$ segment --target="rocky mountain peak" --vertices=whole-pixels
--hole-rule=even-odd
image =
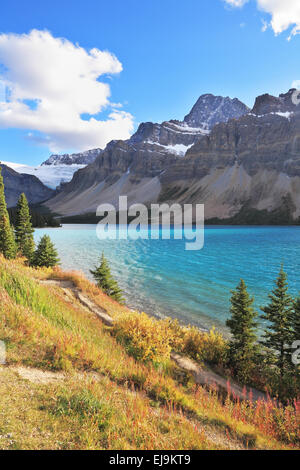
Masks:
[[[130,138],[130,142],[134,144],[135,143],[139,143],[148,139],[153,138],[153,134],[158,133],[160,125],[159,124],[155,124],[151,122],[144,122],[139,125],[137,130],[135,134]]]
[[[199,98],[188,115],[185,116],[184,121],[188,126],[210,130],[217,124],[221,122],[226,122],[230,119],[234,118],[237,119],[250,111],[247,106],[236,98],[232,99],[228,97],[216,96],[212,94],[205,94],[199,97]]]
[[[166,151],[183,156],[189,147],[199,141],[200,138],[209,133],[216,123],[225,122],[233,118],[238,118],[249,112],[249,108],[236,98],[232,99],[228,97],[215,96],[211,94],[206,94],[199,97],[189,114],[185,117],[183,121],[175,120],[166,121],[160,124],[149,122],[145,122],[140,124],[135,134],[128,141],[130,145],[139,145],[143,143],[160,145],[162,153]]]
[[[103,150],[99,148],[95,148],[97,149],[93,149],[78,153],[70,154],[52,154],[46,161],[41,164],[43,166],[72,165],[87,165],[94,162],[97,157]]]
[[[75,173],[71,182],[65,185],[62,190],[46,205],[55,212],[68,215],[94,212],[101,202],[115,204],[120,194],[128,196],[129,203],[141,202],[147,204],[157,202],[204,203],[206,218],[218,217],[223,218],[230,217],[239,212],[246,205],[260,211],[273,211],[282,207],[283,198],[290,198],[293,205],[293,216],[295,220],[300,216],[300,114],[292,99],[293,89],[287,92],[277,97],[266,94],[257,98],[252,113],[237,99],[223,98],[208,94],[201,96],[184,121],[170,120],[160,124],[148,122],[142,123],[135,134],[127,141],[111,141],[93,163]]]
[[[293,112],[297,111],[297,105],[293,102],[292,97],[296,89],[290,89],[287,93],[281,94],[277,97],[269,94],[264,94],[257,97],[253,108],[251,112],[257,115],[264,115],[272,113],[282,113]]]

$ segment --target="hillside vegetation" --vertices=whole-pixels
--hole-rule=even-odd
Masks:
[[[9,261],[0,256],[0,339],[5,343],[7,351],[6,363],[0,367],[0,448],[25,449],[243,449],[286,449],[299,447],[299,410],[296,404],[277,408],[272,401],[254,403],[218,397],[216,392],[195,385],[192,377],[178,368],[170,359],[171,342],[174,323],[167,321],[158,321],[144,315],[139,316],[110,299],[94,285],[76,273],[65,273],[58,269],[35,269],[25,266],[22,260]],[[46,282],[47,278],[73,282],[83,293],[115,319],[116,326],[112,329],[106,326],[74,296],[66,293],[64,289]],[[213,335],[201,345],[206,347],[205,357],[210,350],[210,343],[219,344],[221,339]]]

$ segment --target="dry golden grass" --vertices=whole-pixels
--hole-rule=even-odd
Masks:
[[[0,440],[0,446],[20,448],[70,448],[175,449],[234,448],[245,447],[271,449],[294,448],[299,440],[299,411],[293,407],[277,410],[272,403],[257,406],[250,403],[221,402],[215,393],[194,386],[192,379],[188,377],[184,384],[177,383],[178,371],[168,358],[168,354],[157,355],[155,363],[136,360],[130,353],[111,333],[94,315],[83,308],[79,302],[69,302],[58,287],[41,285],[39,279],[52,278],[70,280],[96,303],[121,323],[131,312],[110,299],[91,283],[77,273],[64,273],[60,270],[34,270],[23,265],[21,261],[9,262],[0,257],[0,339],[6,342],[8,366],[20,364],[47,370],[67,372],[66,383],[51,385],[35,385],[22,381],[9,369],[1,372],[0,410],[0,434],[15,436],[11,444]],[[92,373],[101,379],[88,382],[83,376]],[[26,412],[26,424],[20,411]],[[101,419],[106,420],[108,425],[101,426]],[[22,399],[27,405],[26,409],[21,406]],[[155,320],[149,319],[146,323],[152,324]]]
[[[120,387],[108,379],[96,380],[87,376],[70,376],[60,384],[36,385],[20,378],[15,371],[8,369],[0,369],[0,390],[1,400],[0,423],[0,449],[7,449],[180,449],[219,449],[223,448],[221,444],[216,444],[208,439],[201,430],[189,422],[184,416],[171,413],[166,409],[157,410],[151,407],[147,398]]]

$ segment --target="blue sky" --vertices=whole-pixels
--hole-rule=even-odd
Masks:
[[[100,112],[82,112],[82,119],[87,120],[94,114],[97,120],[106,120],[113,109],[118,117],[107,134],[111,136],[119,122],[122,127],[121,135],[132,132],[141,121],[161,121],[173,118],[182,119],[200,95],[207,92],[239,98],[251,107],[256,96],[266,92],[277,95],[289,89],[293,81],[300,79],[300,65],[299,61],[300,37],[296,35],[288,42],[289,30],[285,30],[276,36],[273,26],[262,32],[263,21],[269,23],[272,18],[272,10],[260,11],[255,0],[251,0],[240,8],[231,7],[221,0],[151,0],[147,2],[140,0],[88,0],[82,1],[60,0],[28,1],[15,0],[1,4],[0,33],[28,34],[32,29],[49,31],[54,38],[64,38],[88,51],[94,48],[114,54],[123,68],[119,73],[117,63],[110,63],[99,81],[110,84],[110,105],[102,106],[106,98],[99,98]],[[47,146],[47,127],[33,126],[27,129],[18,116],[7,124],[0,122],[0,160],[38,164],[55,149],[69,151],[84,147],[94,147],[96,140],[92,137],[90,146],[87,133],[81,143],[79,138],[72,143],[72,132],[64,128],[59,136],[60,111],[66,118],[71,110],[57,110],[57,126],[51,137],[52,147]],[[9,39],[6,51],[14,53],[14,49]],[[53,74],[55,68],[49,60],[49,75]],[[15,70],[13,77],[20,77],[22,73]],[[33,110],[35,105],[28,101],[27,105]],[[74,132],[81,133],[74,123]],[[8,67],[6,62],[0,76]],[[123,107],[113,105],[119,102]],[[45,145],[39,145],[41,139]],[[60,81],[61,77],[52,78]],[[31,88],[30,96],[34,96]],[[90,102],[88,110],[92,109]]]

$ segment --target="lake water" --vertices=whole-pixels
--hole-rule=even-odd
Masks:
[[[205,228],[205,241],[203,249],[199,251],[185,251],[185,240],[100,240],[96,237],[96,225],[66,225],[57,229],[38,229],[35,233],[36,241],[45,233],[49,234],[59,253],[62,268],[82,271],[90,278],[89,269],[94,267],[103,250],[109,260],[113,273],[124,291],[128,306],[151,313],[172,316],[205,327],[217,326],[222,329],[229,314],[230,289],[235,288],[241,277],[245,280],[251,294],[255,296],[255,304],[257,308],[264,304],[282,263],[288,275],[291,294],[296,295],[300,290],[299,270],[300,266],[300,227],[223,227],[210,226]]]

